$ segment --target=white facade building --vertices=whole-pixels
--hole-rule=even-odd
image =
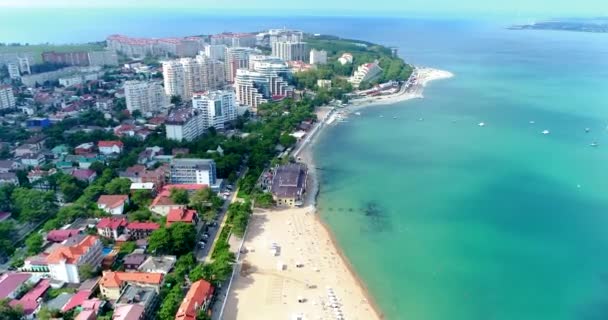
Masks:
[[[327,52],[324,50],[320,50],[312,49],[310,52],[310,64],[314,65],[319,64],[326,64],[327,62]]]
[[[225,75],[224,64],[220,61],[211,59],[203,55],[199,55],[195,59],[191,58],[185,58],[163,62],[163,72],[165,93],[169,96],[180,96],[183,100],[191,99],[193,93],[199,91],[208,90],[212,90],[220,88],[225,84]]]
[[[217,180],[216,171],[216,165],[213,159],[172,159],[170,165],[170,183],[175,184],[202,184],[210,186],[215,185]]]
[[[293,88],[288,85],[287,81],[291,74],[289,67],[285,62],[257,62],[255,66],[254,71],[242,69],[238,70],[235,82],[236,98],[239,103],[255,109],[261,104],[276,96],[285,97],[293,93]]]
[[[124,88],[127,108],[131,113],[138,110],[144,114],[153,114],[159,111],[164,107],[168,106],[169,103],[163,87],[158,82],[125,81]]]
[[[19,79],[21,78],[21,74],[19,69],[19,65],[17,63],[11,62],[6,65],[8,70],[9,77],[12,79]]]
[[[201,111],[204,118],[203,124],[206,129],[213,127],[216,129],[223,129],[225,123],[236,120],[237,116],[236,99],[235,93],[230,90],[222,90],[220,91],[214,91],[202,94],[195,94],[192,100],[193,108]]]
[[[3,85],[5,86],[0,85],[0,109],[14,108],[16,106],[16,102],[13,91],[12,87],[9,85]]]
[[[382,70],[379,66],[377,62],[372,62],[374,63],[369,63],[363,64],[355,71],[353,75],[348,81],[353,84],[354,87],[358,87],[361,83],[373,80],[382,74]]]
[[[271,43],[272,51],[272,55],[280,58],[286,61],[308,61],[308,56],[307,45],[305,42],[283,41],[276,41]]]
[[[96,270],[100,265],[103,258],[102,254],[103,244],[97,236],[88,235],[83,237],[74,237],[67,240],[70,244],[65,244],[51,252],[47,258],[48,267],[50,276],[53,280],[57,280],[69,283],[80,283],[79,267],[86,264],[91,266]]]
[[[179,141],[191,141],[203,134],[205,129],[204,126],[205,117],[202,112],[191,108],[176,109],[168,116],[165,122],[165,130],[167,139]]]
[[[204,55],[211,59],[218,60],[224,60],[227,48],[226,45],[222,44],[215,45],[211,44],[212,45],[205,45],[204,50]]]
[[[353,55],[349,53],[344,53],[338,60],[342,65],[349,64],[353,62]]]
[[[249,69],[249,59],[250,55],[255,54],[260,52],[253,49],[244,47],[233,47],[227,49],[226,54],[225,60],[226,64],[226,81],[230,83],[234,83],[237,70],[242,69]]]

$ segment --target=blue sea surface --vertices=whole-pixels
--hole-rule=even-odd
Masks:
[[[5,11],[0,12],[0,42],[69,43],[102,40],[111,33],[153,37],[193,35],[230,31],[249,31],[280,27],[299,28],[312,33],[332,34],[398,47],[400,55],[410,63],[450,70],[456,77],[429,84],[424,99],[363,109],[361,114],[323,132],[315,148],[315,157],[322,184],[319,199],[320,210],[344,251],[388,319],[461,320],[608,320],[608,189],[608,35],[547,31],[512,31],[504,29],[514,21],[443,19],[352,18],[304,17],[296,18],[212,16],[210,12],[96,11]]]

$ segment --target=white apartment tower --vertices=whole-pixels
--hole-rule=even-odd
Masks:
[[[208,58],[204,55],[200,55],[195,58],[185,58],[163,62],[163,71],[165,91],[168,96],[180,96],[184,100],[191,99],[194,92],[219,89],[223,87],[225,83],[225,65],[220,61]]]
[[[378,64],[378,61],[372,63],[368,63],[360,65],[353,75],[348,81],[356,88],[363,82],[371,81],[375,79],[382,74],[383,71]]]
[[[192,100],[193,108],[201,111],[204,118],[203,124],[206,129],[213,127],[216,129],[223,129],[225,123],[236,120],[237,116],[236,99],[235,93],[230,90],[219,90],[201,94],[195,94]]]
[[[201,111],[191,108],[184,108],[180,109],[177,109],[170,113],[165,122],[166,137],[170,140],[174,140],[179,142],[184,141],[191,141],[203,134],[205,129],[204,124],[206,117]]]
[[[286,61],[308,61],[308,56],[307,45],[305,42],[295,41],[276,41],[271,43],[272,51],[272,55],[280,58]]]
[[[127,108],[131,113],[136,110],[138,110],[144,114],[148,113],[153,114],[157,112],[169,104],[163,88],[160,83],[154,82],[132,81],[126,81],[124,87]]]
[[[10,85],[3,85],[5,86],[0,85],[0,109],[14,108],[16,105],[16,103],[12,88]]]
[[[225,60],[226,64],[226,82],[233,83],[238,69],[245,69],[249,68],[249,56],[256,51],[250,48],[240,47],[227,48]]]
[[[320,50],[312,49],[310,52],[310,64],[314,65],[321,64],[326,64],[327,62],[327,52],[324,50]]]
[[[226,45],[221,44],[217,45],[210,44],[212,45],[206,45],[204,48],[204,55],[209,58],[211,59],[218,60],[223,60],[225,59],[226,49],[227,49]]]
[[[237,70],[237,75],[235,79],[235,87],[237,100],[240,104],[248,106],[255,109],[261,104],[276,96],[286,97],[293,93],[293,88],[288,85],[287,81],[291,74],[287,63],[282,62],[257,62],[253,71],[242,69]]]

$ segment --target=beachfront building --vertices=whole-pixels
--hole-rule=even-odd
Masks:
[[[200,311],[205,311],[208,309],[214,290],[213,286],[208,282],[204,280],[200,280],[193,283],[183,300],[177,312],[175,319],[178,320],[195,320]]]
[[[216,184],[217,180],[215,160],[209,159],[197,159],[175,158],[171,160],[170,167],[170,182],[173,184],[192,184],[212,186]]]
[[[296,163],[297,164],[289,164],[277,167],[274,171],[271,184],[271,191],[273,198],[277,204],[292,207],[301,205],[303,200],[303,195],[306,189],[307,170],[305,165]]]
[[[236,98],[235,93],[231,90],[220,90],[203,93],[194,94],[192,101],[192,105],[194,109],[201,111],[203,118],[203,125],[205,130],[213,126],[216,129],[224,129],[224,124],[228,122],[236,120],[237,116]]]
[[[84,265],[89,265],[95,269],[99,267],[103,258],[102,253],[103,245],[99,237],[88,235],[77,235],[66,240],[63,245],[56,248],[47,256],[46,260],[50,276],[52,279],[70,283],[80,283],[79,268]]]
[[[155,114],[163,108],[168,106],[169,102],[161,84],[157,82],[153,82],[135,81],[131,80],[125,82],[124,87],[127,109],[132,113],[137,110],[144,114]]]
[[[377,61],[371,63],[362,64],[354,73],[352,77],[348,80],[355,88],[359,87],[361,83],[371,81],[377,78],[382,74],[383,70],[379,66]]]
[[[0,109],[4,109],[13,108],[16,106],[16,102],[13,91],[12,87],[9,85],[0,85]]]
[[[310,52],[310,64],[313,65],[322,64],[326,64],[327,62],[327,52],[324,50],[320,50],[312,49]]]
[[[199,110],[191,108],[180,108],[172,111],[166,119],[165,122],[166,139],[174,140],[179,142],[184,141],[191,141],[203,134],[205,129],[204,123],[206,116]]]
[[[286,61],[308,61],[308,54],[307,45],[305,42],[297,41],[276,41],[271,43],[272,51],[272,56],[278,57]]]

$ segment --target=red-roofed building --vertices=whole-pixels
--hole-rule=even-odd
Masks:
[[[79,155],[86,155],[94,153],[94,149],[95,147],[94,143],[89,143],[91,142],[87,143],[84,143],[79,145],[75,147],[74,152],[74,154]]]
[[[108,213],[114,215],[122,215],[124,211],[125,207],[129,201],[129,195],[103,195],[99,197],[97,202],[98,208],[103,210]]]
[[[72,172],[72,176],[77,179],[81,181],[84,181],[88,183],[92,183],[97,176],[96,172],[92,170],[88,169],[76,169]]]
[[[39,282],[19,300],[14,300],[9,303],[11,307],[21,306],[25,315],[27,319],[35,312],[39,309],[40,305],[37,299],[41,298],[50,287],[50,280],[44,279]]]
[[[150,210],[156,213],[164,216],[168,215],[169,211],[172,209],[180,209],[185,208],[185,205],[175,204],[170,198],[170,193],[173,188],[186,190],[190,193],[193,193],[197,191],[208,187],[207,185],[199,184],[170,184],[164,186],[161,191],[153,201],[150,207]]]
[[[213,286],[208,282],[204,280],[200,280],[193,283],[179,308],[175,317],[176,320],[196,320],[198,312],[201,310],[206,311],[209,306],[210,301],[214,291]]]
[[[61,229],[57,230],[52,230],[48,232],[46,237],[47,241],[58,243],[60,243],[70,238],[79,234],[80,234],[80,230],[76,229]]]
[[[108,271],[103,273],[100,283],[100,289],[103,296],[111,300],[115,300],[119,298],[122,290],[127,284],[133,284],[146,287],[152,287],[158,290],[163,280],[163,273],[129,272],[114,272]]]
[[[98,234],[102,236],[107,238],[111,238],[115,240],[123,234],[128,224],[127,218],[102,218],[97,225]]]
[[[4,299],[8,298],[10,299],[14,298],[19,291],[26,283],[33,276],[28,273],[8,273],[0,276],[0,299]]]
[[[98,148],[100,153],[106,155],[113,155],[122,153],[124,146],[124,144],[120,141],[99,141],[98,144]]]
[[[160,225],[156,223],[152,222],[132,222],[127,225],[127,232],[132,240],[137,240],[146,238],[150,236],[153,231],[159,229]]]
[[[80,283],[80,276],[78,270],[79,267],[86,264],[91,266],[95,269],[99,267],[103,258],[102,253],[103,245],[98,236],[87,235],[82,237],[80,241],[73,245],[63,245],[53,250],[46,259],[50,273],[51,279],[72,283]],[[70,239],[67,242],[77,239],[78,236]]]
[[[191,210],[183,208],[178,208],[176,209],[171,209],[168,214],[166,220],[166,227],[170,227],[171,224],[179,222],[196,225],[198,222],[198,218],[196,210]]]
[[[84,301],[90,298],[92,291],[90,290],[81,290],[72,296],[72,297],[63,307],[61,310],[62,312],[66,312],[72,309],[82,305]]]

